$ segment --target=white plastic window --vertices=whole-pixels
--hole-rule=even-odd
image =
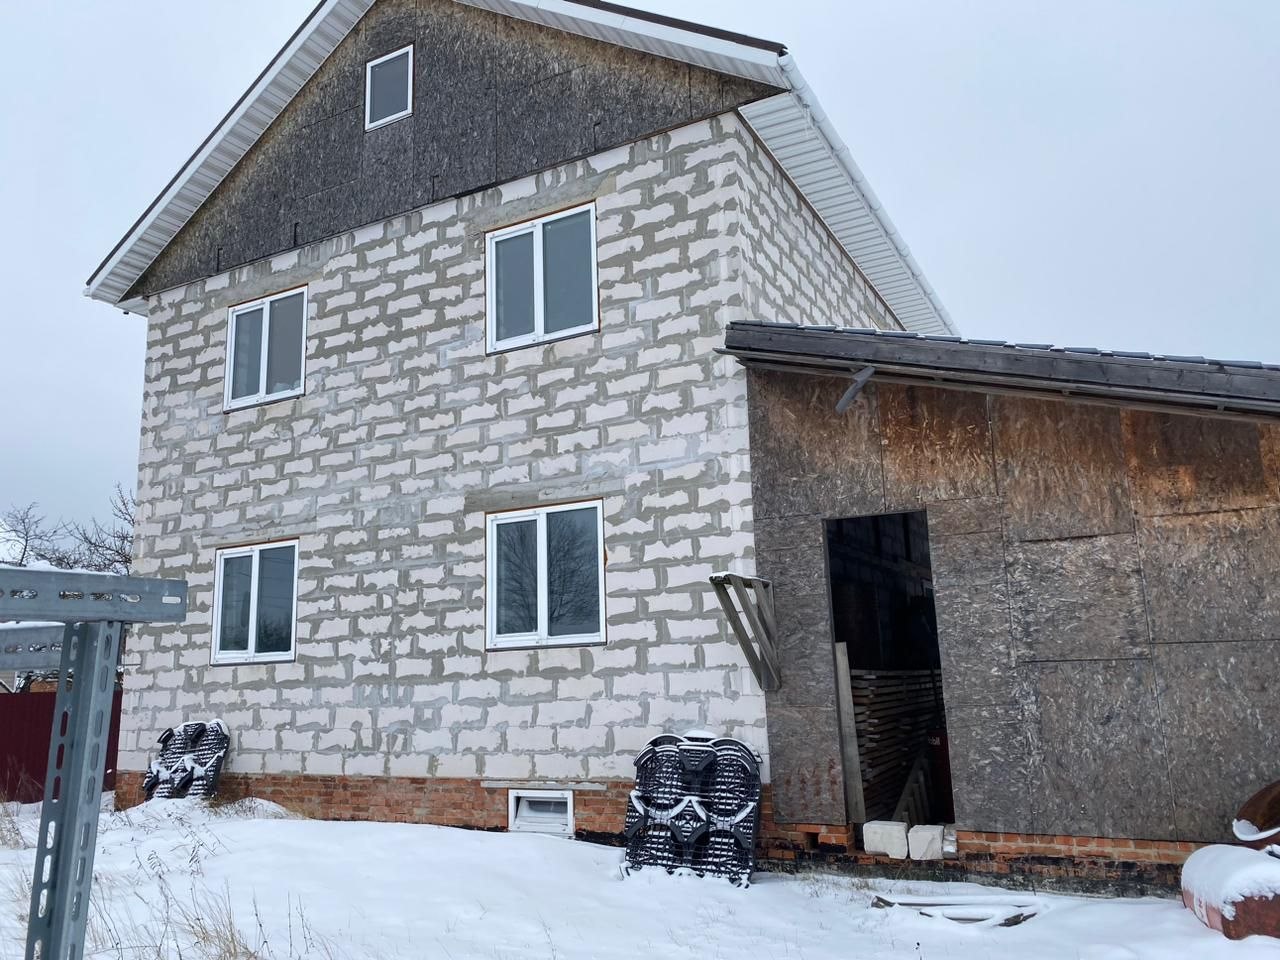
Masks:
[[[487,630],[489,648],[577,645],[599,643],[604,640],[604,563],[602,510],[600,501],[594,501],[489,515],[487,533]]]
[[[231,308],[229,312],[228,339],[224,400],[227,410],[301,395],[303,391],[306,336],[307,291],[304,286]]]
[[[293,660],[295,651],[298,544],[294,540],[220,550],[216,558],[213,663],[275,662]]]
[[[410,45],[366,63],[365,129],[370,130],[390,123],[410,115],[413,108],[413,47]]]
[[[490,352],[558,339],[598,329],[598,292],[595,211],[593,203],[487,234],[486,247],[487,339]]]

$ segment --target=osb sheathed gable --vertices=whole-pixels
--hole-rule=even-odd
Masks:
[[[723,112],[778,91],[768,86],[532,24],[447,0],[379,0],[131,289],[129,296],[147,295],[446,198],[461,195]],[[413,116],[368,132],[364,130],[365,63],[409,44],[414,44],[415,82]]]

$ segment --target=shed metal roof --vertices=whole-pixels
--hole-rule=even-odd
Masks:
[[[872,367],[872,379],[994,392],[1028,392],[1061,399],[1109,402],[1141,407],[1180,408],[1184,412],[1255,418],[1280,416],[1280,365],[1253,361],[1221,360],[1084,347],[1067,347],[864,329],[752,321],[730,323],[722,350],[747,364],[802,372],[847,375]]]
[[[776,86],[786,92],[742,108],[743,116],[907,329],[928,333],[955,333],[952,321],[782,44],[636,10],[602,0],[457,0],[473,6],[583,36]],[[322,0],[297,31],[87,280],[86,295],[126,309],[145,312],[145,302],[121,302],[134,284],[376,0]]]

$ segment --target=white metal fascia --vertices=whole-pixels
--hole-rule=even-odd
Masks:
[[[565,0],[458,0],[463,3],[515,18],[716,71],[781,87],[788,83],[776,52],[650,20]]]
[[[89,279],[85,293],[90,297],[116,304],[264,132],[375,1],[371,0],[323,0],[261,75]]]
[[[788,92],[740,107],[741,114],[850,255],[907,330],[926,334],[956,335],[953,322],[850,153],[789,55],[784,54],[779,61],[788,78]]]

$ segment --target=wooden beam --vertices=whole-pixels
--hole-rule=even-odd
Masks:
[[[858,740],[847,647],[844,643],[834,643],[838,717],[847,815],[850,824],[859,824],[867,821],[861,761]]]
[[[775,691],[781,687],[781,673],[773,639],[776,628],[772,600],[771,584],[758,578],[749,578],[734,574],[716,574],[709,579],[757,682],[764,691]],[[748,585],[753,589],[754,599],[748,592]]]

